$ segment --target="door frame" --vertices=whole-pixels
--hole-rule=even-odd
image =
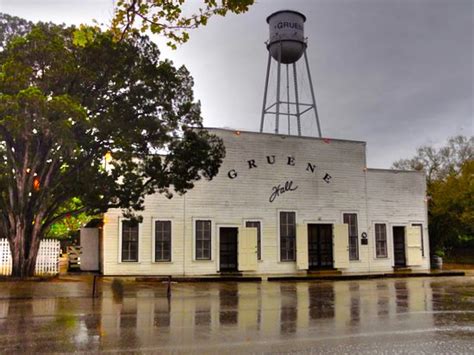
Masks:
[[[239,233],[239,229],[240,225],[236,224],[216,224],[217,235],[216,236],[217,251],[216,252],[216,259],[217,263],[216,267],[218,272],[221,272],[220,267],[220,234],[221,228],[235,228],[237,231],[237,260],[237,271],[238,269],[238,251]]]
[[[318,270],[329,270],[334,269],[334,228],[335,222],[318,221],[316,222],[308,222],[304,224],[306,224],[307,234],[307,238],[308,258],[308,269],[309,271]],[[327,225],[331,226],[331,249],[332,263],[331,267],[325,267],[311,268],[310,265],[309,241],[310,238],[309,231],[310,225],[317,225],[315,226],[323,225]]]
[[[398,267],[406,267],[407,259],[407,249],[406,251],[407,244],[406,240],[407,230],[407,225],[405,224],[390,224],[390,228],[392,249],[391,256],[392,254],[392,266],[393,268]],[[404,232],[404,248],[405,262],[405,266],[396,266],[395,263],[395,249],[394,232],[394,228],[397,227],[403,228]]]

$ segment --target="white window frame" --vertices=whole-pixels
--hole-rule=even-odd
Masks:
[[[151,247],[152,252],[151,257],[152,263],[156,264],[160,264],[173,263],[174,259],[174,247],[173,236],[175,235],[174,224],[173,220],[169,218],[165,218],[153,217],[152,220],[152,235],[151,239],[152,245],[152,249]],[[155,222],[157,221],[170,222],[171,224],[171,229],[170,244],[171,242],[170,251],[170,261],[156,261],[155,258],[155,251],[156,245],[155,241],[156,235],[156,227]]]
[[[391,255],[390,240],[391,235],[390,230],[390,224],[386,221],[372,221],[372,228],[373,232],[371,233],[373,242],[373,256],[374,260],[389,260]],[[386,256],[384,257],[378,257],[377,254],[377,245],[376,234],[376,230],[375,225],[378,224],[384,224],[386,229]]]
[[[215,230],[216,226],[213,218],[207,217],[193,217],[192,220],[192,249],[193,261],[206,263],[207,262],[213,262],[217,259],[215,258],[216,252],[215,248],[216,244],[215,240],[216,232]],[[196,221],[211,221],[211,226],[210,230],[211,232],[210,259],[196,259]]]
[[[263,219],[261,218],[247,218],[243,220],[242,227],[246,228],[246,222],[259,222],[260,224],[260,259],[256,260],[261,263],[264,259],[263,258],[263,249],[264,251],[263,244],[263,238],[264,240],[263,233]]]
[[[298,220],[298,210],[294,209],[277,209],[277,249],[277,255],[278,255],[277,259],[279,263],[295,263],[296,265],[296,252],[297,254],[296,245],[297,232]],[[281,240],[280,219],[280,213],[282,212],[294,212],[295,214],[295,259],[294,261],[290,260],[281,260]]]
[[[350,238],[348,241],[349,251],[348,249],[349,262],[352,263],[358,263],[362,262],[361,253],[361,236],[360,230],[361,232],[360,219],[360,211],[358,210],[342,210],[340,214],[340,218],[341,224],[345,224],[344,221],[344,214],[356,214],[357,222],[357,253],[358,258],[356,259],[350,259]],[[348,228],[348,233],[350,236],[350,228]]]
[[[141,254],[140,250],[142,242],[142,229],[141,225],[144,223],[138,223],[138,250],[137,261],[122,261],[122,222],[126,221],[130,221],[130,219],[128,218],[119,217],[118,220],[118,231],[119,235],[118,242],[119,240],[118,249],[118,263],[122,264],[137,264],[141,263]]]

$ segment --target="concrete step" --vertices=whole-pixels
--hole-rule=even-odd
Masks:
[[[408,267],[394,267],[393,270],[395,273],[412,272],[412,269]]]
[[[307,273],[309,275],[341,275],[342,273],[342,271],[334,269],[323,269],[319,270],[308,270]]]

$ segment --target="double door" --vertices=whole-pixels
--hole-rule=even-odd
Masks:
[[[332,224],[308,224],[308,257],[309,269],[329,269],[333,268],[333,228]]]

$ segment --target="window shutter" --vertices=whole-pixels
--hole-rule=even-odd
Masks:
[[[333,228],[333,234],[334,256],[334,268],[349,268],[349,251],[348,234],[349,236],[348,224],[335,224]]]
[[[257,228],[248,228],[242,227],[239,228],[238,243],[238,269],[241,271],[257,271]]]
[[[296,238],[297,242],[296,250],[297,256],[297,268],[300,270],[306,270],[309,268],[308,251],[308,243],[307,224],[297,225],[297,234]]]
[[[407,227],[406,247],[407,251],[407,265],[412,266],[417,266],[422,265],[423,260],[422,256],[421,239],[421,233],[420,228],[416,226],[417,227]]]

